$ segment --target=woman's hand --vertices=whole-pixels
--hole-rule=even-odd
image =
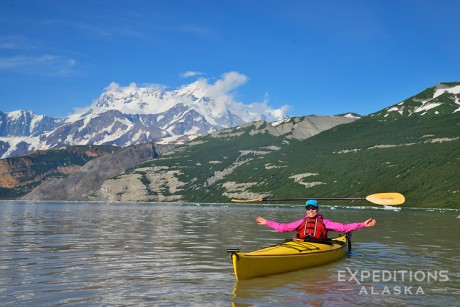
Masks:
[[[372,218],[369,219],[364,222],[364,223],[366,227],[372,227],[376,224],[376,220]]]
[[[265,225],[266,224],[266,220],[263,218],[259,216],[259,217],[256,218],[256,222],[261,225]]]

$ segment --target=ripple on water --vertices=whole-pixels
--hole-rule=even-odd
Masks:
[[[254,222],[255,217],[263,213],[268,218],[290,221],[299,215],[296,206],[232,206],[220,207],[212,205],[190,206],[184,205],[138,204],[106,205],[81,203],[63,204],[31,203],[11,203],[0,205],[0,250],[0,305],[201,305],[227,305],[232,302],[240,304],[267,305],[417,305],[421,302],[431,305],[455,305],[460,297],[458,271],[459,264],[457,234],[446,220],[456,222],[457,212],[403,210],[396,212],[365,207],[325,209],[329,218],[343,222],[363,221],[371,215],[379,221],[375,228],[362,230],[353,234],[353,256],[316,268],[239,282],[235,281],[230,257],[225,251],[227,247],[234,246],[246,251],[277,243],[292,234],[279,234]],[[449,270],[449,283],[432,284],[422,299],[414,295],[359,295],[359,285],[338,281],[338,271],[347,269],[354,270],[427,270],[442,269]],[[380,283],[374,285],[394,287],[395,282]]]

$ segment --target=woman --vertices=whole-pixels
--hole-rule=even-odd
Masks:
[[[346,233],[368,227],[372,227],[376,224],[376,220],[372,218],[360,223],[356,223],[344,224],[331,221],[323,218],[321,214],[318,214],[319,208],[318,204],[316,200],[308,200],[306,203],[306,209],[307,213],[304,219],[285,224],[267,220],[259,216],[256,218],[256,222],[261,225],[265,225],[278,231],[279,232],[291,232],[296,231],[296,238],[300,240],[327,240],[327,231],[343,232]]]

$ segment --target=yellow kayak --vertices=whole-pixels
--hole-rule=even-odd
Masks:
[[[227,252],[231,253],[235,276],[237,280],[244,280],[264,276],[278,274],[321,265],[338,260],[346,255],[349,247],[349,237],[345,235],[323,242],[300,242],[292,240],[251,252],[246,253],[242,253],[237,249],[227,249]]]

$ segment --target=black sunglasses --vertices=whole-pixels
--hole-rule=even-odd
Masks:
[[[307,205],[306,210],[315,210],[318,208],[313,206],[312,206],[308,206]]]

